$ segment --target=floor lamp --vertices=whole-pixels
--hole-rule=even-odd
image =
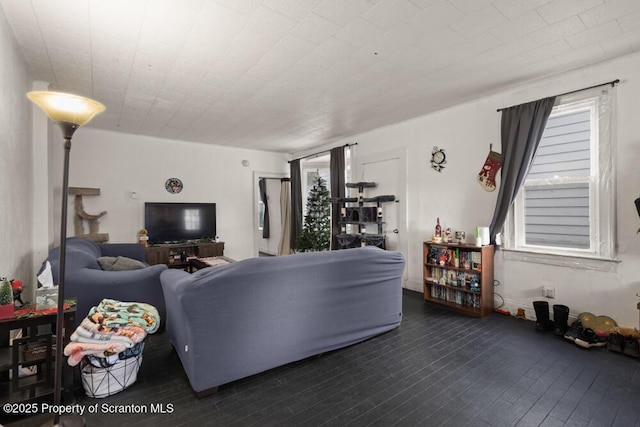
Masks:
[[[59,253],[58,294],[58,301],[56,323],[56,332],[57,342],[55,356],[54,394],[54,405],[61,405],[63,357],[64,295],[66,243],[69,160],[72,136],[77,128],[86,124],[96,115],[104,111],[105,105],[91,99],[71,94],[47,91],[33,91],[26,94],[29,99],[42,109],[50,119],[58,124],[62,131],[64,140],[64,162],[62,196],[61,225]],[[53,426],[66,425],[84,425],[84,420],[80,417],[61,417],[56,411],[53,422]]]

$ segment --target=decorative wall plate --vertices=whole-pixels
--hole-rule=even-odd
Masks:
[[[177,194],[181,192],[183,188],[183,184],[181,180],[177,178],[170,178],[166,180],[165,184],[165,188],[168,192],[173,194]]]
[[[446,164],[446,156],[443,149],[436,146],[433,147],[431,163],[433,169],[439,172],[444,168],[443,164]]]

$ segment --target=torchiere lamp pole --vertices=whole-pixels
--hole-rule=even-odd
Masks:
[[[56,325],[56,336],[57,342],[55,355],[54,404],[59,407],[61,403],[63,358],[64,301],[65,264],[66,258],[66,238],[68,191],[69,157],[72,137],[77,128],[86,124],[96,115],[105,110],[105,106],[95,100],[71,94],[47,91],[34,91],[27,93],[27,97],[42,109],[50,119],[58,124],[62,131],[64,140],[64,164],[63,177],[60,243],[59,249],[58,298]],[[84,420],[80,417],[60,417],[59,411],[55,411],[53,426],[68,425],[84,425]]]

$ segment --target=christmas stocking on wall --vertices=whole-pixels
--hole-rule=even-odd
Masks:
[[[491,192],[495,190],[496,186],[496,174],[500,168],[502,159],[501,154],[491,150],[492,146],[490,144],[490,152],[486,159],[481,171],[478,175],[477,180],[480,184],[486,191]]]

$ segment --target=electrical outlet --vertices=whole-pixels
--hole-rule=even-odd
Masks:
[[[553,287],[552,287],[547,286],[543,287],[543,295],[544,297],[552,299],[555,298],[555,288]]]

